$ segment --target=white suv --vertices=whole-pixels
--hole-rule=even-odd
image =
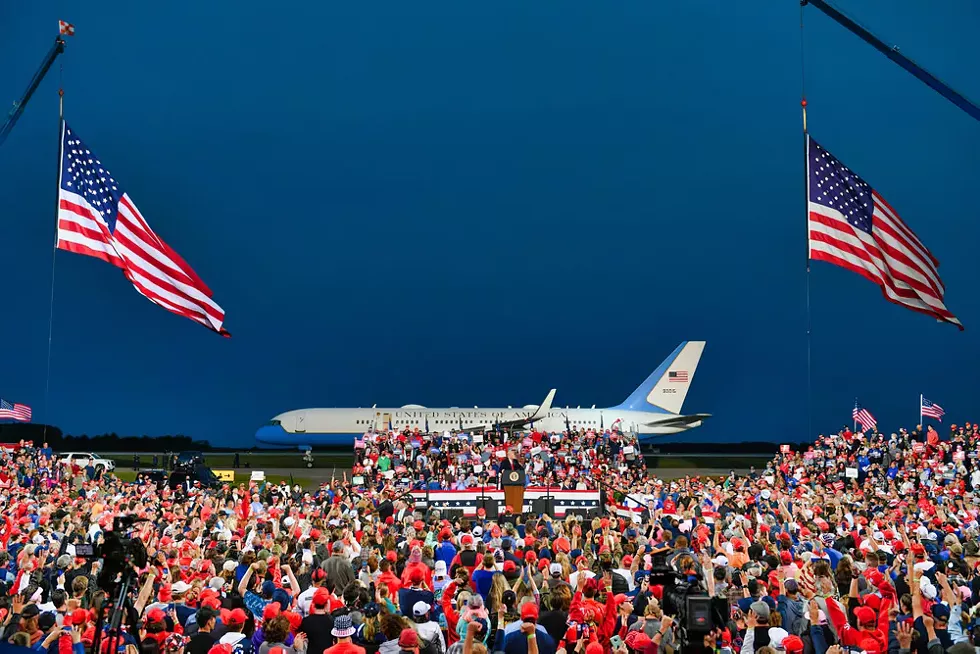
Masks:
[[[96,469],[102,468],[102,472],[112,472],[115,468],[115,461],[102,457],[97,454],[85,452],[72,452],[62,454],[58,462],[63,465],[67,465],[73,462],[83,468],[87,466],[91,459]]]

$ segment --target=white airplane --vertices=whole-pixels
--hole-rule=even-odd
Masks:
[[[641,441],[656,436],[674,434],[698,427],[710,414],[680,414],[682,407],[705,346],[705,341],[684,341],[622,404],[607,408],[565,408],[551,407],[556,390],[551,390],[541,405],[529,405],[519,408],[428,408],[415,404],[394,408],[325,408],[292,410],[278,415],[256,432],[255,438],[258,446],[281,447],[295,446],[304,451],[315,446],[353,447],[353,441],[369,431],[401,431],[407,429],[428,432],[479,432],[495,429],[518,431],[532,428],[549,432],[559,432],[577,428],[610,429],[637,434]]]

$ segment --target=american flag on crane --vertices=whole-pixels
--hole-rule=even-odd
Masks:
[[[962,330],[962,324],[947,308],[944,302],[945,287],[938,273],[939,262],[882,196],[808,135],[807,144],[809,259],[828,262],[856,273],[877,284],[887,300],[955,325]]]
[[[151,229],[131,199],[91,150],[63,122],[58,215],[57,248],[97,258],[121,268],[136,290],[153,302],[171,312],[193,320],[224,336],[231,336],[223,327],[225,312],[213,300],[211,291],[184,260]]]

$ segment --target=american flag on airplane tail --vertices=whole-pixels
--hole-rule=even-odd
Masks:
[[[131,199],[91,150],[63,122],[58,215],[58,248],[100,259],[119,267],[137,290],[151,301],[173,313],[189,318],[224,336],[231,336],[223,327],[225,312],[212,299],[212,292],[181,257],[153,232]]]
[[[29,422],[32,417],[32,412],[29,406],[21,404],[13,403],[0,399],[0,419],[11,419],[23,422]]]
[[[861,275],[878,285],[887,300],[963,328],[962,324],[944,305],[945,287],[938,273],[939,262],[885,200],[863,180],[808,136],[807,146],[808,190],[808,242],[810,259],[826,261]]]
[[[689,379],[688,372],[689,371],[684,370],[680,371],[670,371],[668,374],[668,378],[669,382],[688,382]]]
[[[498,503],[499,511],[504,511],[504,494],[493,487],[485,491],[480,487],[459,491],[412,491],[417,509],[461,509],[465,517],[475,516],[480,503],[477,498],[485,495]],[[570,491],[550,490],[554,505],[554,517],[565,516],[568,510],[594,510],[599,508],[599,491]],[[529,488],[525,490],[523,513],[532,513],[534,500],[544,497],[549,492],[544,488]]]
[[[876,429],[877,424],[875,419],[871,413],[866,409],[861,407],[856,403],[852,413],[852,417],[854,421],[862,425],[863,430]]]
[[[941,406],[922,397],[921,410],[922,417],[928,417],[933,418],[941,422],[945,412]]]

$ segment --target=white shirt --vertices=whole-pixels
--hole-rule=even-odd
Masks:
[[[310,614],[313,596],[317,588],[313,586],[310,586],[297,597],[297,606],[302,616],[305,617]]]
[[[579,571],[577,571],[570,574],[569,581],[570,584],[573,589],[577,587]],[[586,579],[595,578],[596,574],[588,570],[585,570],[580,573],[584,574]]]

